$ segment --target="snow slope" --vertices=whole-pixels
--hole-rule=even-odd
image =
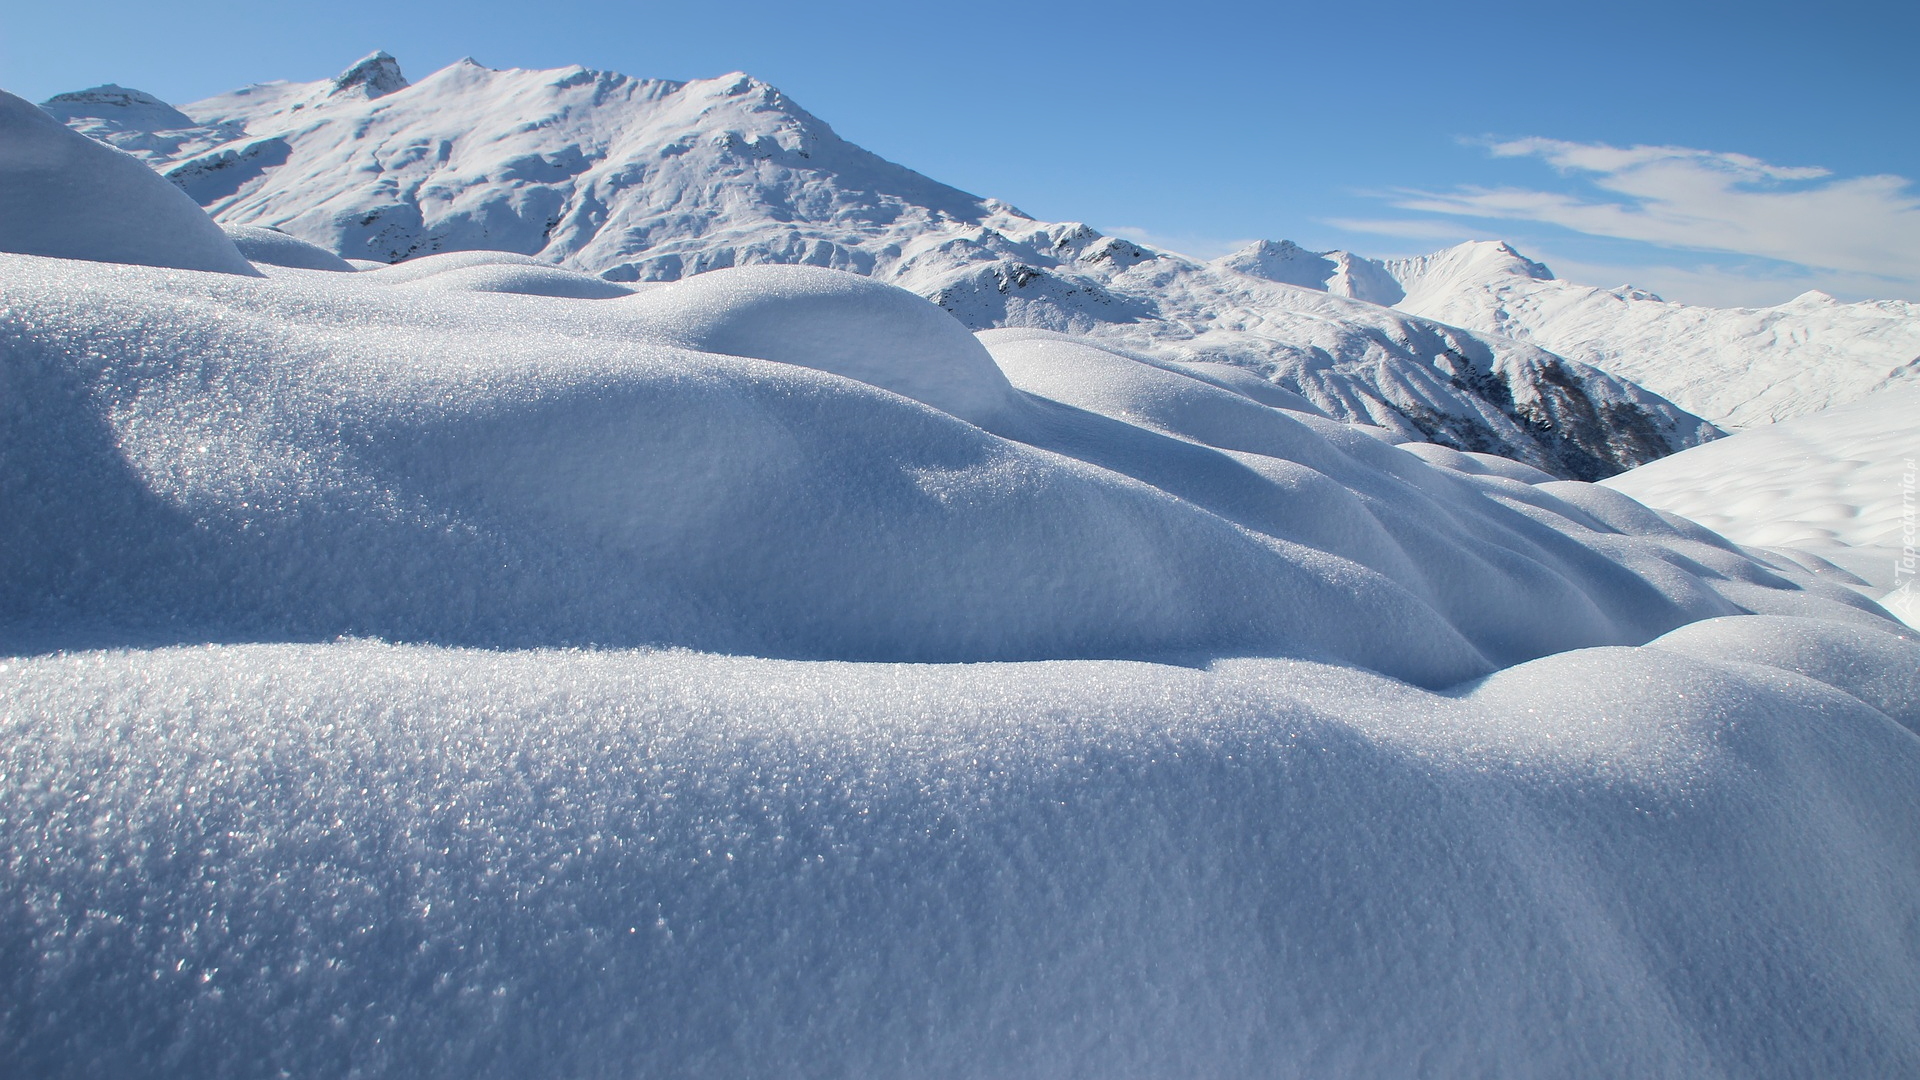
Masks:
[[[1920,604],[1913,592],[1917,478],[1920,474],[1920,383],[1884,389],[1858,402],[1766,426],[1612,478],[1607,484],[1646,504],[1687,516],[1744,545],[1806,554],[1837,565],[1911,625],[1920,617]]]
[[[493,71],[466,60],[409,86],[390,57],[377,53],[332,81],[262,84],[163,113],[118,87],[61,96],[47,105],[82,131],[144,155],[224,223],[275,227],[348,257],[389,262],[439,252],[498,248],[618,282],[672,280],[714,268],[767,263],[815,265],[875,276],[935,300],[972,329],[1008,326],[1071,331],[1166,359],[1238,364],[1308,398],[1326,414],[1387,427],[1405,438],[1506,455],[1564,476],[1593,479],[1712,437],[1715,429],[1634,386],[1541,350],[1251,278],[1068,224],[1040,223],[1003,204],[946,187],[850,144],[773,88],[742,74],[678,84],[583,69]]]
[[[1897,301],[1842,302],[1813,291],[1770,308],[1715,309],[1674,303],[1628,285],[1606,290],[1561,280],[1505,243],[1472,242],[1419,258],[1375,261],[1342,252],[1311,253],[1288,243],[1262,242],[1220,260],[1217,264],[1251,275],[1393,306],[1424,318],[1531,343],[1639,384],[1715,423],[1737,428],[1760,425],[1860,399],[1881,388],[1920,376],[1920,305]]]

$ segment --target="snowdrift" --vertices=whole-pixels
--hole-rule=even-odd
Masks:
[[[192,199],[133,157],[80,135],[28,102],[0,90],[0,251],[251,275],[258,273]]]
[[[1243,368],[1177,361],[1037,329],[968,333],[933,304],[873,280],[807,267],[749,267],[641,289],[504,257],[453,255],[371,271],[251,276],[0,254],[0,1071],[10,1075],[741,1076],[1905,1075],[1920,1070],[1920,686],[1920,643],[1859,593],[1602,488],[1336,421]]]
[[[1435,687],[1564,648],[1641,642],[1691,620],[1746,611],[1819,610],[1870,619],[1849,590],[1794,580],[1653,514],[1613,515],[1584,484],[1565,497],[1507,477],[1444,470],[1348,425],[1269,406],[1182,370],[1031,330],[971,336],[935,307],[899,289],[838,272],[785,266],[724,271],[608,300],[425,288],[450,275],[536,267],[465,265],[244,281],[14,256],[6,258],[10,482],[0,509],[8,533],[0,602],[60,627],[109,626],[195,639],[367,636],[462,645],[675,645],[767,656],[928,661],[1290,654],[1345,662]]]
[[[223,230],[243,257],[252,263],[301,269],[347,272],[353,271],[354,267],[330,251],[275,229],[246,225],[226,226]]]

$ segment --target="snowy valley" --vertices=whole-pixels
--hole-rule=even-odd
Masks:
[[[1389,263],[1271,244],[1208,265],[958,192],[848,144],[773,88],[743,75],[685,83],[459,64],[411,84],[379,53],[326,82],[269,84],[178,107],[118,86],[0,105],[0,972],[0,1073],[27,1076],[935,1076],[1904,1075],[1920,1067],[1920,642],[1907,603],[1919,400],[1898,361],[1916,320],[1896,305],[1825,305],[1812,351],[1755,354],[1820,373],[1729,405],[1682,379],[1648,392],[1717,340],[1760,341],[1813,304],[1730,315],[1571,286],[1496,244]]]

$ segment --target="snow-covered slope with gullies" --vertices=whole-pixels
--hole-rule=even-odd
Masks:
[[[1472,242],[1413,259],[1371,260],[1345,252],[1310,252],[1288,242],[1262,241],[1215,263],[1257,277],[1385,304],[1445,323],[1528,342],[1640,384],[1717,424],[1740,427],[1763,424],[1855,401],[1883,387],[1920,377],[1920,305],[1899,301],[1843,303],[1816,291],[1774,307],[1719,309],[1675,303],[1631,286],[1605,289],[1563,281],[1504,242]]]
[[[390,56],[376,53],[331,81],[258,85],[176,109],[117,86],[59,96],[46,106],[81,131],[146,158],[227,225],[271,226],[349,257],[392,262],[443,251],[493,249],[515,252],[618,282],[672,280],[717,267],[796,262],[886,279],[935,300],[975,330],[1008,326],[1069,331],[1169,361],[1236,364],[1304,397],[1326,415],[1387,427],[1396,437],[1509,456],[1564,476],[1592,479],[1712,438],[1715,429],[1635,386],[1534,347],[1244,275],[1067,224],[1039,222],[1004,204],[949,188],[852,145],[773,88],[742,74],[681,83],[577,69],[495,71],[466,60],[409,85]]]

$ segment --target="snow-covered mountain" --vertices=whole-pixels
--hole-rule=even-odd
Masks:
[[[1386,427],[1398,437],[1508,456],[1568,477],[1596,478],[1711,438],[1715,429],[1626,381],[1522,343],[1236,272],[1098,233],[1082,224],[1038,222],[1005,204],[947,187],[850,144],[774,88],[743,74],[679,83],[576,69],[495,71],[466,60],[409,85],[391,56],[377,52],[330,81],[257,85],[176,109],[142,93],[112,86],[55,97],[44,106],[77,129],[143,158],[196,198],[222,224],[274,227],[348,257],[385,263],[453,250],[503,249],[618,282],[673,280],[714,268],[761,263],[809,264],[875,276],[933,299],[972,328],[1021,327],[1073,332],[1166,361],[1238,365],[1304,397],[1328,416]]]
[[[1604,289],[1560,280],[1545,266],[1501,242],[1472,242],[1412,259],[1372,260],[1343,251],[1311,252],[1289,242],[1262,241],[1216,261],[1216,265],[1254,276],[1382,304],[1445,323],[1528,342],[1633,381],[1718,424],[1740,427],[1762,424],[1851,402],[1889,385],[1920,377],[1920,305],[1895,300],[1843,303],[1816,291],[1775,307],[1719,309],[1675,303],[1632,286]]]
[[[158,173],[0,92],[0,894],[0,1076],[237,1080],[269,1075],[421,1080],[815,1076],[1001,1078],[1477,1075],[1782,1077],[1920,1075],[1920,639],[1818,560],[1750,550],[1615,490],[1334,420],[1245,369],[1141,356],[1104,339],[1013,327],[970,333],[937,304],[876,279],[808,266],[735,266],[664,283],[613,282],[506,252],[446,252],[361,272],[285,233],[217,224]],[[1886,539],[1885,473],[1852,470],[1859,416],[1807,430],[1824,504],[1875,513],[1830,539]],[[1689,453],[1722,478],[1787,455],[1748,434]],[[401,98],[379,62],[342,82],[342,96]],[[1887,411],[1870,444],[1896,446],[1902,412]],[[1798,487],[1801,464],[1763,486]]]

